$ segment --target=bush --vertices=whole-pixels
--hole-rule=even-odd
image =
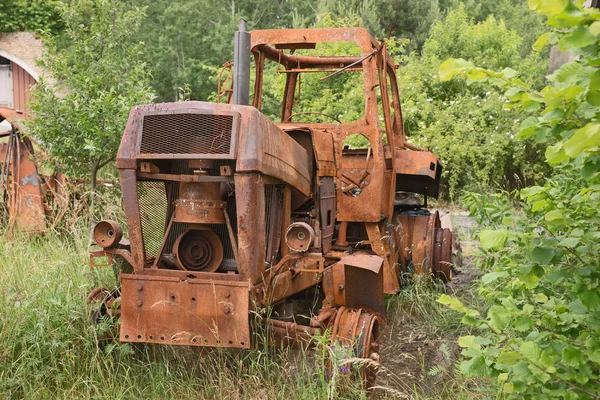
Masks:
[[[465,190],[482,192],[491,188],[511,189],[523,184],[536,182],[542,179],[545,170],[542,163],[542,148],[531,141],[515,143],[513,139],[518,131],[519,124],[526,116],[526,112],[507,109],[507,97],[492,92],[491,84],[468,84],[463,81],[440,82],[437,78],[437,72],[443,60],[448,57],[460,57],[471,60],[491,68],[517,68],[525,66],[528,76],[541,75],[546,68],[545,62],[535,53],[523,59],[520,52],[521,40],[515,31],[507,29],[502,21],[498,21],[492,16],[480,23],[475,23],[467,15],[463,5],[449,12],[445,19],[433,25],[421,57],[412,56],[403,59],[407,64],[400,70],[399,79],[402,91],[406,134],[412,142],[439,155],[445,169],[443,176],[447,197],[457,199]],[[535,79],[527,79],[535,85],[540,85]]]
[[[510,398],[532,398],[599,399],[600,390],[600,267],[598,263],[600,230],[600,124],[596,121],[600,108],[600,72],[597,68],[600,28],[600,13],[594,9],[585,9],[571,2],[552,2],[530,1],[532,8],[547,17],[553,31],[540,37],[534,46],[540,48],[547,44],[557,45],[559,49],[580,56],[575,61],[565,64],[549,78],[549,84],[539,92],[517,78],[515,71],[496,72],[478,67],[464,60],[450,59],[443,63],[440,73],[443,79],[466,75],[467,82],[484,82],[502,87],[515,108],[542,111],[522,122],[519,136],[523,139],[533,138],[546,147],[545,157],[554,174],[543,186],[533,186],[520,190],[523,212],[506,213],[505,201],[481,211],[488,216],[488,227],[479,234],[485,257],[484,265],[489,272],[481,278],[480,294],[486,298],[490,308],[485,316],[463,306],[458,300],[443,295],[439,301],[464,314],[463,322],[479,328],[478,334],[459,338],[465,359],[460,367],[464,375],[493,377],[498,383],[500,392]]]

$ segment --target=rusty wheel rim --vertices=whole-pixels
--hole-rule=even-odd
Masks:
[[[382,321],[377,315],[369,313],[361,309],[349,309],[341,306],[335,317],[333,325],[331,342],[334,347],[337,344],[343,347],[351,348],[353,357],[360,359],[353,363],[346,364],[340,368],[340,372],[346,374],[356,372],[353,379],[359,380],[363,389],[367,390],[375,384],[379,355],[380,324]],[[330,376],[331,376],[334,368],[339,368],[330,360],[328,367]],[[347,365],[351,367],[344,367]]]

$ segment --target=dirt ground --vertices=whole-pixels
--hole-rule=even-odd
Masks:
[[[457,333],[445,332],[433,321],[423,321],[418,312],[407,309],[400,309],[393,313],[392,317],[383,333],[381,344],[381,366],[378,376],[377,386],[383,387],[376,390],[376,398],[412,398],[416,395],[435,398],[448,398],[448,381],[454,372],[455,364],[460,354],[460,349],[457,344]],[[481,273],[475,268],[473,255],[476,242],[472,240],[471,232],[475,225],[475,221],[463,212],[452,215],[453,230],[458,233],[463,258],[461,267],[457,267],[452,281],[446,287],[446,294],[457,295],[464,291],[472,290],[473,282]]]

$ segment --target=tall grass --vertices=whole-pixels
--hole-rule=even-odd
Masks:
[[[95,287],[115,288],[118,283],[112,268],[90,269],[89,264],[89,230],[74,219],[43,236],[35,237],[0,231],[0,398],[80,398],[115,399],[124,398],[167,399],[309,399],[366,398],[368,394],[355,387],[344,387],[348,382],[339,374],[334,374],[333,379],[325,379],[329,373],[326,360],[334,350],[330,347],[327,335],[315,338],[317,344],[313,350],[276,349],[259,347],[252,350],[206,350],[200,356],[187,347],[144,344],[124,344],[114,340],[103,346],[98,346],[98,337],[116,330],[116,321],[94,325],[90,317],[91,309],[86,303],[87,294]],[[388,326],[386,330],[390,343],[382,343],[388,358],[402,352],[415,359],[425,377],[435,370],[448,381],[438,390],[430,391],[433,380],[406,378],[408,372],[384,365],[380,369],[381,387],[376,392],[380,398],[470,398],[472,383],[458,378],[454,368],[458,349],[454,347],[451,365],[437,365],[437,360],[418,359],[421,353],[408,351],[401,343],[413,340],[407,336],[420,335],[453,343],[457,335],[465,333],[457,315],[435,302],[445,287],[416,279],[405,285],[398,296],[388,298]],[[476,303],[475,293],[466,289],[462,295],[467,305]],[[263,339],[264,333],[256,332],[257,340]],[[117,209],[113,217],[120,217]]]
[[[112,328],[92,325],[86,299],[87,293],[96,286],[115,287],[116,279],[111,268],[89,269],[88,230],[81,228],[68,233],[51,232],[42,237],[30,237],[0,232],[0,398],[94,398],[195,399],[199,398],[238,399],[272,398],[277,399],[314,399],[337,398],[340,394],[334,384],[324,379],[325,371],[322,354],[329,350],[324,337],[316,351],[259,349],[246,351],[212,349],[199,356],[186,347],[122,344],[115,341],[101,348],[97,344],[99,330]],[[364,391],[344,391],[344,397],[355,398],[365,397]]]

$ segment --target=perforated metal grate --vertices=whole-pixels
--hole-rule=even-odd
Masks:
[[[138,192],[140,216],[144,242],[146,253],[151,256],[156,256],[158,252],[165,233],[165,224],[167,212],[167,197],[164,182],[156,181],[140,181],[138,184]]]
[[[148,115],[144,116],[143,123],[140,154],[230,154],[233,125],[233,115],[222,115],[187,113],[180,114],[170,114]]]

